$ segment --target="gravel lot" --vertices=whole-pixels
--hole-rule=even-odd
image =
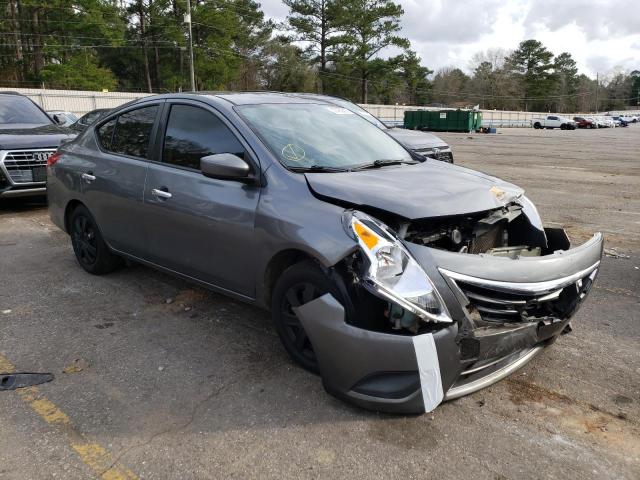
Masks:
[[[622,256],[607,256],[592,294],[573,322],[574,329],[516,375],[474,395],[442,405],[433,413],[411,418],[376,414],[348,406],[325,393],[318,378],[292,365],[278,341],[266,313],[140,266],[131,266],[104,277],[89,276],[76,265],[68,237],[49,222],[45,205],[22,200],[0,203],[0,369],[54,372],[56,379],[33,390],[0,392],[0,478],[280,478],[516,478],[640,478],[640,124],[625,128],[590,131],[537,131],[530,129],[502,129],[498,135],[441,134],[452,145],[457,163],[502,177],[526,188],[546,223],[566,226],[573,240],[582,241],[597,229],[606,233],[608,247]]]

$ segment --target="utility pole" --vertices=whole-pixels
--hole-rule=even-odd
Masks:
[[[598,102],[599,84],[599,74],[597,71],[596,78],[596,84],[595,103],[595,113],[598,113]]]
[[[193,52],[192,37],[191,7],[191,1],[187,0],[187,12],[184,17],[184,22],[188,24],[189,50],[190,71],[190,75],[191,91],[196,91],[195,81],[194,62]]]

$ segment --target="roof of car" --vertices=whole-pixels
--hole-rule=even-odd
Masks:
[[[189,92],[189,95],[199,95],[219,98],[227,101],[235,105],[240,105],[276,103],[298,103],[302,104],[319,103],[308,97],[306,98],[300,96],[296,96],[296,94],[277,92],[263,91],[249,92],[204,91],[200,92]],[[321,97],[319,94],[317,97]]]

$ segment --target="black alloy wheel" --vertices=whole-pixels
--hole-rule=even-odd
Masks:
[[[293,308],[303,305],[325,294],[327,292],[321,292],[316,285],[307,282],[303,282],[291,286],[281,300],[280,311],[284,332],[288,342],[295,350],[296,354],[301,360],[301,364],[308,363],[311,369],[315,371],[317,368],[317,360],[313,348],[307,334],[300,321],[294,312]]]
[[[303,261],[292,266],[285,270],[276,283],[272,297],[271,312],[275,327],[284,347],[294,361],[304,368],[314,373],[318,373],[318,362],[312,343],[294,309],[329,293],[337,300],[344,305],[342,297],[334,283],[320,268],[314,261]]]
[[[72,229],[72,240],[79,262],[84,266],[90,267],[96,264],[97,258],[97,243],[96,232],[93,224],[89,221],[87,217],[82,215],[78,215],[74,217]]]
[[[120,258],[110,251],[103,239],[99,228],[93,217],[85,206],[81,205],[73,210],[69,223],[69,227],[72,245],[77,260],[83,269],[89,273],[98,275],[107,273],[115,269],[120,264]]]

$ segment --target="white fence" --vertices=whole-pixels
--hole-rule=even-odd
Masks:
[[[46,111],[54,111],[59,110],[72,112],[78,115],[82,115],[92,110],[100,108],[114,108],[126,103],[150,95],[146,93],[107,92],[89,91],[58,90],[40,89],[11,88],[0,88],[0,91],[15,91],[20,93],[29,97],[39,105]]]
[[[151,95],[147,93],[108,92],[86,91],[12,88],[0,88],[0,91],[5,90],[16,91],[29,97],[46,110],[51,111],[57,110],[68,111],[81,115],[97,108],[114,108],[130,101]],[[530,127],[532,118],[547,115],[553,112],[529,112],[515,111],[481,110],[483,117],[483,125],[494,127]],[[404,112],[408,110],[440,110],[440,108],[421,107],[401,105],[384,105],[369,104],[361,106],[384,122],[391,125],[399,125],[403,123]],[[561,114],[571,118],[574,114]],[[626,114],[632,113],[625,110]]]

